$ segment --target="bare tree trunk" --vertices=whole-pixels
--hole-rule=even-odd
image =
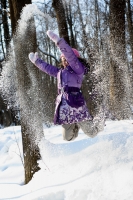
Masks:
[[[130,116],[129,99],[130,101],[129,93],[130,93],[128,80],[129,81],[127,64],[126,64],[125,43],[125,0],[110,0],[110,44],[111,48],[110,69],[110,108],[114,116],[118,119],[128,119]]]
[[[4,127],[10,126],[13,121],[13,117],[11,111],[12,110],[7,110],[7,108],[6,104],[1,97],[0,95],[0,128],[1,126]]]
[[[96,24],[96,29],[94,30],[96,34],[95,34],[97,42],[93,46],[90,43],[88,35],[86,32],[86,25],[84,22],[82,14],[79,3],[79,0],[76,0],[77,5],[78,9],[78,12],[81,25],[83,39],[82,40],[83,45],[86,50],[89,59],[88,62],[90,66],[90,72],[85,76],[83,85],[82,86],[83,90],[83,94],[86,100],[87,104],[88,107],[91,114],[91,115],[95,117],[100,111],[100,110],[102,103],[102,97],[100,85],[100,82],[98,82],[98,78],[96,74],[94,72],[96,67],[100,67],[98,61],[100,60],[98,52],[99,52],[98,41],[98,21]]]
[[[0,54],[1,59],[0,60],[0,77],[3,68],[1,67],[3,67],[1,63],[2,62],[7,58],[9,45],[10,39],[9,29],[8,18],[7,1],[5,0],[0,0],[1,10],[0,17],[2,21],[0,25],[0,43],[1,49]],[[0,126],[5,127],[9,126],[14,122],[13,119],[14,119],[12,113],[11,109],[8,109],[7,106],[7,101],[4,101],[2,94],[1,92],[0,95]]]
[[[68,44],[70,44],[68,33],[68,29],[66,20],[65,11],[62,0],[53,0],[53,1],[52,5],[55,11],[58,25],[59,33],[60,37],[63,37],[65,39]]]
[[[17,26],[18,20],[20,17],[21,12],[23,7],[27,4],[31,4],[31,0],[9,0],[10,11],[11,17],[12,31],[14,33]]]
[[[131,4],[130,0],[126,0],[127,4],[127,16],[128,26],[130,41],[131,50],[132,60],[132,69],[133,67],[133,26],[132,15]]]
[[[95,0],[95,25],[96,23],[95,27],[96,25],[95,32],[95,38],[96,42],[95,45],[96,43],[96,48],[99,53],[99,50],[103,50],[103,44],[101,31],[100,22],[100,16],[99,11],[98,0]]]
[[[67,4],[65,8],[66,10],[66,16],[69,27],[70,35],[70,44],[73,48],[77,48],[76,45],[74,34],[73,29],[73,20],[75,20],[72,16],[72,10],[70,5],[69,3],[67,7]]]
[[[39,78],[39,71],[29,60],[27,55],[31,52],[35,52],[36,48],[36,33],[35,29],[34,20],[30,19],[27,23],[27,27],[24,33],[21,29],[21,35],[19,31],[14,36],[14,43],[15,57],[17,77],[18,87],[18,93],[20,105],[21,123],[21,127],[23,147],[24,162],[25,176],[25,183],[28,183],[32,178],[35,172],[39,171],[39,167],[37,162],[40,157],[39,149],[38,144],[43,136],[42,116],[41,113],[41,102],[40,95],[41,89],[39,83],[40,83]],[[12,9],[11,14],[12,14],[11,19],[16,19],[12,23],[12,30],[15,32],[17,26],[17,22],[20,16],[20,12],[25,4],[29,4],[32,2],[29,0],[25,1],[21,0],[15,1],[17,0],[10,0],[10,9]]]
[[[98,17],[98,4],[97,0],[95,0],[95,30],[94,28],[95,41],[94,45],[96,50],[97,50],[98,53],[99,51],[99,42],[98,38],[99,34],[99,30]]]
[[[78,10],[79,18],[81,26],[81,29],[83,38],[81,42],[83,42],[84,47],[87,47],[88,43],[87,45],[87,36],[85,28],[86,24],[85,26],[82,15],[79,4],[79,0],[76,0]]]
[[[2,17],[3,22],[4,36],[5,44],[6,48],[6,52],[8,52],[8,50],[10,39],[9,29],[8,20],[8,14],[6,10],[7,10],[7,1],[3,0],[1,0],[1,6],[3,10],[4,8],[4,11]]]

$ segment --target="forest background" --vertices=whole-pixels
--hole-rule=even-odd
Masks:
[[[43,137],[43,122],[49,126],[52,122],[55,104],[54,103],[56,96],[56,79],[53,78],[35,68],[28,58],[28,53],[37,51],[42,59],[51,64],[58,66],[59,64],[60,53],[55,44],[48,39],[46,32],[48,29],[55,31],[60,37],[64,37],[67,42],[73,47],[79,50],[81,57],[86,59],[90,66],[90,72],[85,76],[82,90],[86,99],[90,112],[94,117],[103,108],[106,119],[117,120],[132,119],[133,91],[133,2],[130,0],[86,0],[82,1],[76,0],[55,0],[45,1],[17,0],[0,0],[0,67],[1,71],[0,78],[0,124],[1,128],[13,125],[21,125],[25,174],[25,183],[29,182],[35,172],[39,170],[37,161],[40,157],[38,144]]]

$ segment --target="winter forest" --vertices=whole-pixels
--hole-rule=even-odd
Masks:
[[[25,184],[29,183],[33,176],[40,168],[37,161],[40,159],[39,143],[43,137],[43,126],[52,127],[55,104],[55,100],[57,93],[57,82],[55,78],[49,76],[38,69],[29,61],[28,56],[29,52],[38,52],[40,58],[53,65],[58,67],[60,64],[60,52],[56,45],[50,40],[46,34],[46,30],[52,30],[67,41],[70,46],[77,49],[80,53],[81,57],[86,59],[90,66],[90,70],[84,78],[84,82],[82,86],[82,90],[87,103],[88,108],[93,116],[100,112],[104,115],[105,119],[110,121],[133,120],[133,0],[40,0],[0,0],[0,130],[10,126],[21,126],[21,130],[24,161],[23,161],[25,177]]]

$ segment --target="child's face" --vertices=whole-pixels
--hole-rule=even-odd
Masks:
[[[64,59],[66,58],[62,56],[61,58],[62,64],[64,68],[69,65],[68,64],[68,63],[66,59]]]

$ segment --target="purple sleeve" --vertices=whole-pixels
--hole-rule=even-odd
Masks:
[[[42,71],[50,75],[50,76],[57,77],[57,74],[59,70],[56,66],[53,66],[45,62],[39,58],[38,58],[35,63],[36,66]]]
[[[68,44],[62,37],[57,44],[57,45],[60,49],[60,50],[64,55],[67,61],[71,67],[75,72],[76,73],[79,75],[83,73],[84,73],[84,65],[82,64],[74,53],[72,49]]]

